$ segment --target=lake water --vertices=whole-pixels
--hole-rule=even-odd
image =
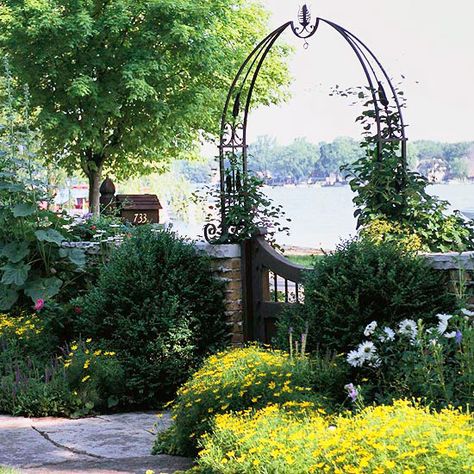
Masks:
[[[348,238],[356,233],[356,222],[353,214],[354,210],[352,202],[353,194],[349,186],[333,187],[295,186],[293,187],[266,187],[264,192],[278,204],[282,204],[287,216],[293,220],[289,223],[290,231],[290,236],[281,234],[276,238],[280,244],[314,248],[333,249],[340,240]],[[453,209],[465,210],[474,209],[474,184],[441,184],[430,186],[428,192],[450,202]],[[190,224],[178,223],[172,224],[179,233],[194,238],[202,234],[202,223],[196,222]]]

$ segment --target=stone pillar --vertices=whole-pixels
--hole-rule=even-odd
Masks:
[[[225,283],[225,304],[229,330],[231,337],[231,343],[234,345],[242,345],[244,341],[243,322],[242,289],[241,258],[241,246],[236,244],[218,245],[212,245],[205,243],[195,244],[199,250],[211,257],[213,272],[217,278]]]

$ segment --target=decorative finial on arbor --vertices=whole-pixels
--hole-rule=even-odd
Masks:
[[[309,25],[311,21],[311,14],[307,5],[305,3],[302,8],[300,10],[298,16],[299,21],[304,30],[306,30]]]
[[[299,10],[297,17],[298,18],[299,26],[296,26],[294,22],[292,24],[292,30],[296,36],[305,40],[303,47],[307,49],[309,45],[306,40],[316,32],[319,22],[318,18],[313,26],[311,23],[312,18],[310,10],[307,4],[304,4]]]

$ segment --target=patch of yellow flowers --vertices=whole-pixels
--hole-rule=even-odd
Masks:
[[[37,315],[33,314],[23,313],[16,317],[8,314],[0,314],[0,337],[5,336],[15,336],[21,339],[28,336],[41,333],[43,329],[41,322]]]
[[[291,358],[288,353],[276,350],[269,350],[253,346],[228,350],[209,357],[204,364],[178,392],[177,398],[172,404],[172,411],[175,422],[173,426],[173,439],[178,448],[177,452],[189,454],[202,434],[208,430],[214,416],[232,411],[261,408],[270,403],[303,403],[308,407],[316,408],[311,387],[305,386],[309,379],[310,367],[307,358]]]
[[[374,243],[378,244],[388,240],[396,241],[398,243],[403,247],[410,251],[418,251],[423,250],[424,247],[423,242],[419,235],[397,223],[393,223],[386,220],[378,218],[371,221],[364,226],[361,232],[362,236],[366,237]]]
[[[70,346],[70,352],[68,353],[68,357],[63,360],[64,368],[67,369],[73,365],[81,365],[80,369],[84,371],[84,375],[81,380],[82,384],[86,382],[91,378],[87,371],[98,357],[112,357],[116,356],[116,353],[111,351],[103,351],[100,349],[94,350],[91,346],[93,339],[89,338],[84,341],[79,342],[73,341]]]
[[[215,418],[213,431],[202,438],[202,449],[199,454],[199,465],[205,472],[234,473],[280,473],[389,474],[455,474],[474,472],[474,420],[471,414],[452,408],[437,413],[408,401],[397,401],[391,406],[368,407],[356,415],[346,414],[330,417],[320,411],[303,408],[300,412],[290,411],[283,405],[272,404],[256,412],[249,411],[221,414]]]

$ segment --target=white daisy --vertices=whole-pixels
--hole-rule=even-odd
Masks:
[[[395,339],[395,333],[392,329],[388,327],[384,327],[383,330],[383,335],[382,333],[379,337],[379,339],[381,342],[392,341]]]
[[[446,331],[448,326],[448,322],[452,317],[452,315],[444,314],[438,314],[437,316],[439,320],[437,330],[440,335],[443,335]]]
[[[474,312],[469,310],[465,308],[461,309],[461,311],[465,316],[474,317]]]
[[[365,360],[362,358],[360,353],[356,350],[351,350],[348,354],[346,359],[349,364],[354,367],[362,367],[364,363]]]
[[[377,351],[375,346],[373,342],[369,341],[364,341],[358,346],[357,350],[359,353],[363,361],[363,363],[366,362],[374,361],[377,357]]]
[[[364,331],[364,336],[368,337],[368,336],[372,335],[377,327],[377,323],[376,321],[372,321],[371,323],[367,325]]]
[[[444,337],[449,338],[454,338],[456,335],[456,331],[453,331],[449,333],[446,333],[445,332]]]
[[[375,357],[369,361],[369,366],[376,368],[380,367],[382,365],[382,361],[380,357]]]
[[[417,325],[415,321],[410,319],[405,319],[399,323],[398,329],[400,334],[408,336],[413,341],[415,340],[418,332]]]

